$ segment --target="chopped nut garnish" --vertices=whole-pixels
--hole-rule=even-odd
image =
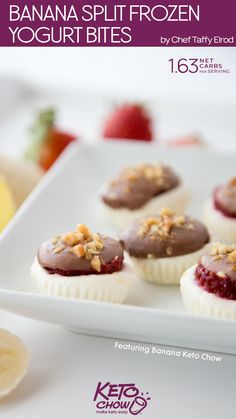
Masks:
[[[143,220],[138,230],[138,236],[142,237],[148,235],[152,238],[158,237],[160,239],[165,239],[170,237],[171,231],[173,227],[179,227],[185,225],[185,217],[180,215],[176,215],[167,208],[163,208],[160,212],[158,216],[154,217],[149,217]]]
[[[185,222],[185,217],[182,215],[178,216],[175,216],[174,219],[174,223],[179,225],[183,225]],[[187,227],[189,228],[189,224]]]
[[[87,239],[91,237],[92,235],[90,231],[87,226],[83,224],[79,224],[77,227],[77,233],[79,233],[83,234],[85,239]]]
[[[221,278],[225,278],[226,276],[224,272],[220,271],[218,273],[217,271],[217,276]]]
[[[59,253],[65,249],[65,246],[59,246],[55,248],[54,247],[53,252],[54,254],[58,254]]]
[[[137,175],[133,174],[135,173],[131,173],[129,174],[128,174],[127,178],[130,180],[136,180],[137,179]]]
[[[73,246],[72,250],[75,255],[80,258],[81,257],[83,257],[85,255],[85,251],[84,247],[80,244]]]
[[[222,244],[219,248],[219,253],[223,255],[226,255],[227,253],[227,246],[223,245]]]
[[[223,256],[223,255],[218,254],[214,256],[213,259],[216,260],[222,260]]]
[[[171,256],[172,252],[173,254],[173,249],[169,246],[168,248],[167,246],[166,252],[168,256]]]
[[[190,230],[194,230],[194,225],[191,223],[187,225],[187,229]]]
[[[93,254],[91,253],[86,252],[85,255],[85,259],[91,261],[93,257]]]
[[[158,213],[162,216],[166,216],[165,215],[170,217],[171,216],[174,214],[169,208],[164,208]]]
[[[80,240],[82,241],[78,235],[77,233],[71,232],[70,233],[66,233],[66,234],[62,236],[62,240],[65,244],[69,246],[73,246],[78,244]]]
[[[231,179],[229,183],[229,185],[235,187],[236,185],[236,177],[235,177]]]
[[[98,272],[102,271],[101,270],[101,263],[100,259],[98,255],[95,255],[92,260],[91,262],[91,266]]]
[[[98,251],[101,251],[103,248],[104,247],[102,242],[100,241],[95,241],[95,246]]]
[[[103,242],[99,234],[91,232],[87,226],[83,224],[79,224],[75,232],[69,232],[65,234],[52,239],[52,243],[57,246],[53,249],[54,254],[58,253],[66,248],[66,246],[69,247],[69,251],[79,258],[84,257],[86,260],[91,261],[91,265],[96,271],[100,272],[101,268],[101,261],[99,255],[102,250],[103,250],[104,246]],[[57,243],[60,242],[60,245]]]
[[[227,245],[220,243],[215,243],[212,247],[210,253],[210,255],[215,257],[219,256],[222,258],[226,256],[228,256],[228,260],[230,256],[230,255],[235,253],[233,252],[236,251],[236,244],[228,245]],[[216,258],[215,260],[217,260]],[[234,256],[233,257],[234,259]],[[234,260],[233,261],[234,263]]]
[[[143,164],[134,167],[130,167],[123,170],[121,174],[121,177],[126,178],[131,181],[135,181],[139,178],[142,177],[147,179],[148,180],[155,182],[159,185],[161,185],[165,183],[164,170],[163,166],[159,164]]]
[[[235,263],[236,263],[236,250],[235,250],[229,254],[228,259],[230,262]]]
[[[117,195],[113,192],[109,193],[109,199],[112,200],[116,200],[117,199]]]

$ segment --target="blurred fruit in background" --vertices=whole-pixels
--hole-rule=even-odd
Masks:
[[[30,144],[25,154],[26,158],[27,158],[39,164],[40,167],[45,171],[49,169],[63,151],[71,142],[75,140],[75,136],[68,133],[62,131],[56,128],[56,113],[54,109],[49,109],[39,113],[35,122],[31,129],[31,133]]]
[[[18,208],[37,184],[41,178],[43,173],[39,167],[33,163],[20,159],[9,157],[5,155],[0,155],[0,232],[4,228],[11,219]]]
[[[182,147],[197,146],[201,146],[206,145],[204,141],[200,136],[194,135],[187,135],[185,136],[176,138],[168,140],[167,143],[168,146],[173,147]]]
[[[15,213],[15,206],[10,188],[5,180],[1,175],[0,178],[0,232],[1,232],[11,219]]]
[[[24,157],[30,160],[9,157],[5,155],[0,155],[0,232],[8,223],[18,208],[37,184],[43,175],[53,164],[67,146],[71,143],[76,140],[76,137],[57,128],[56,123],[56,113],[54,109],[46,109],[38,114],[36,119],[30,131],[30,143]],[[104,139],[134,140],[150,142],[154,139],[153,119],[145,107],[139,104],[129,103],[120,106],[113,110],[104,123],[103,132]],[[175,138],[162,142],[169,147],[178,147],[199,146],[204,145],[204,141],[198,136],[193,134]]]
[[[148,113],[146,109],[142,106],[138,104],[125,104],[118,107],[110,114],[105,122],[103,129],[103,137],[107,139],[122,139],[146,141],[152,141],[154,136],[153,133],[152,122],[151,117]]]
[[[10,188],[16,208],[20,206],[29,194],[40,180],[43,174],[43,172],[37,165],[33,163],[20,158],[15,158],[4,155],[0,155],[0,173],[4,178]]]

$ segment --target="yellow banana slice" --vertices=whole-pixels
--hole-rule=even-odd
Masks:
[[[29,352],[22,341],[16,336],[12,334],[8,331],[4,329],[0,329],[0,398],[4,397],[17,387],[19,383],[25,375],[28,367],[29,359]]]
[[[0,154],[0,173],[4,178],[8,185],[11,190],[13,198],[17,208],[19,207],[43,176],[43,171],[35,164],[29,161],[23,159],[15,158]]]
[[[15,212],[15,206],[10,189],[7,184],[3,177],[0,176],[0,233],[3,229],[11,219],[13,216]]]

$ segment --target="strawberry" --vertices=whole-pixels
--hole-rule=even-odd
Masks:
[[[153,134],[151,126],[151,119],[144,108],[140,105],[136,104],[124,104],[113,111],[106,121],[104,126],[103,133],[103,137],[111,139],[123,139],[136,140],[151,141],[153,138]]]
[[[32,138],[31,143],[28,149],[25,154],[26,157],[38,163],[43,170],[48,170],[67,146],[70,143],[75,140],[75,136],[69,134],[59,130],[55,126],[55,111],[51,109],[44,111],[39,113],[38,117],[35,123],[31,129]]]
[[[41,152],[40,153],[38,162],[41,167],[45,170],[48,170],[56,160],[62,152],[75,138],[75,137],[71,135],[56,129],[51,129],[46,138],[44,143],[41,148]]]

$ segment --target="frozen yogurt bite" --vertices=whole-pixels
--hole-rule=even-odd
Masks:
[[[168,207],[177,212],[183,212],[189,200],[189,192],[187,187],[173,169],[162,164],[142,164],[136,166],[125,168],[112,180],[106,185],[101,196],[101,200],[107,216],[109,220],[119,228],[123,228],[142,216],[151,215],[164,207]]]
[[[236,242],[236,177],[224,184],[216,187],[213,192],[212,196],[206,201],[204,208],[204,218],[205,222],[209,228],[213,235],[215,239],[228,243]]]
[[[213,317],[231,318],[236,320],[236,244],[228,245],[220,243],[216,243],[200,258],[197,264],[193,266],[184,273],[181,279],[181,291],[184,303],[187,309],[195,314],[203,315]]]
[[[120,233],[120,241],[124,249],[128,254],[131,262],[138,275],[144,280],[160,284],[178,284],[182,273],[193,264],[197,262],[199,258],[205,251],[210,239],[207,229],[201,222],[189,216],[174,213],[169,208],[164,208],[156,215],[143,217],[135,221],[126,229]]]
[[[75,231],[59,235],[43,243],[39,248],[31,269],[31,275],[39,291],[43,294],[83,299],[120,303],[124,301],[128,294],[135,277],[134,273],[130,267],[124,260],[124,255],[122,247],[119,241],[105,235],[94,233],[85,225],[79,224]]]

